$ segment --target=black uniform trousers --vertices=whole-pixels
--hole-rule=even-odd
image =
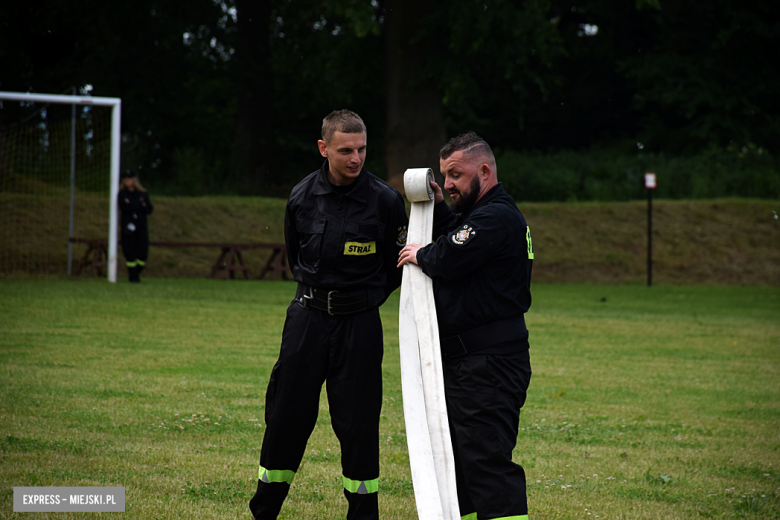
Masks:
[[[148,257],[149,245],[148,231],[146,234],[143,229],[137,229],[132,233],[123,233],[121,242],[123,254],[126,260],[129,278],[132,282],[138,280],[138,276],[145,266],[146,261]]]
[[[525,401],[531,373],[527,339],[521,339],[526,349],[494,354],[482,354],[478,352],[454,358],[444,358],[444,382],[454,456],[459,504],[462,517],[480,520],[523,517],[528,514],[525,473],[522,467],[512,461],[512,451],[516,444],[520,410]]]
[[[349,504],[347,519],[352,520],[378,520],[377,486],[379,473],[379,419],[382,402],[382,377],[383,337],[378,308],[347,315],[330,315],[325,311],[306,309],[294,301],[287,310],[279,359],[273,368],[266,395],[265,430],[260,459],[260,474],[256,493],[250,502],[250,509],[257,520],[271,520],[277,517],[303,456],[308,439],[314,428],[318,414],[320,391],[325,381],[333,430],[340,442],[344,492]]]

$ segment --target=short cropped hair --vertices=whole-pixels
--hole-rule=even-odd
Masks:
[[[454,153],[458,151],[463,151],[464,156],[474,157],[477,156],[483,156],[488,158],[495,164],[495,157],[488,143],[474,132],[467,132],[451,139],[441,149],[439,153],[440,159],[447,159]]]
[[[359,115],[349,110],[344,109],[332,112],[323,119],[321,134],[322,134],[322,140],[328,143],[331,139],[336,131],[347,133],[367,133],[366,127]]]

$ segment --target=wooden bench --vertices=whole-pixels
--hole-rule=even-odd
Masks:
[[[104,275],[103,269],[107,267],[107,259],[108,255],[107,248],[107,239],[70,238],[70,243],[80,243],[87,244],[87,249],[80,261],[74,262],[73,269],[73,275],[79,275],[85,269],[95,269],[95,275],[99,277]]]
[[[243,259],[242,251],[253,249],[272,249],[271,255],[259,274],[258,279],[262,279],[270,273],[270,278],[292,280],[291,272],[287,264],[286,249],[285,244],[253,243],[215,243],[193,242],[150,241],[150,246],[159,247],[195,247],[218,248],[222,251],[211,270],[209,277],[216,278],[219,272],[222,280],[234,279],[236,271],[242,273],[247,280],[252,279]],[[95,239],[73,238],[70,242],[87,244],[88,248],[86,253],[76,267],[75,274],[79,274],[84,268],[94,268],[97,276],[102,276],[102,270],[107,264],[107,239]]]
[[[247,280],[251,279],[248,269],[244,263],[242,251],[250,249],[272,249],[271,256],[261,271],[258,278],[262,280],[269,271],[275,278],[292,279],[286,260],[286,248],[284,244],[249,243],[212,243],[190,242],[150,241],[150,246],[165,247],[197,247],[220,248],[221,252],[217,260],[211,269],[210,278],[215,278],[218,272],[222,271],[221,278],[225,280],[229,278],[234,279],[237,271],[242,272]]]

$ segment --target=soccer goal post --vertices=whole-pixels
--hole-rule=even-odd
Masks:
[[[0,100],[27,103],[67,104],[72,105],[111,107],[111,132],[110,155],[110,168],[108,172],[110,201],[109,208],[107,275],[108,281],[114,283],[117,278],[117,223],[119,182],[121,129],[121,99],[117,98],[64,95],[36,94],[0,91]]]

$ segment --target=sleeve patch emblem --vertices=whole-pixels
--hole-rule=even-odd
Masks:
[[[400,247],[402,247],[406,244],[408,233],[407,235],[407,230],[405,226],[404,226],[400,228],[399,229],[399,233],[398,233],[396,245]]]
[[[460,246],[464,245],[470,241],[476,236],[477,232],[472,226],[466,224],[452,233],[451,239],[454,244]]]

